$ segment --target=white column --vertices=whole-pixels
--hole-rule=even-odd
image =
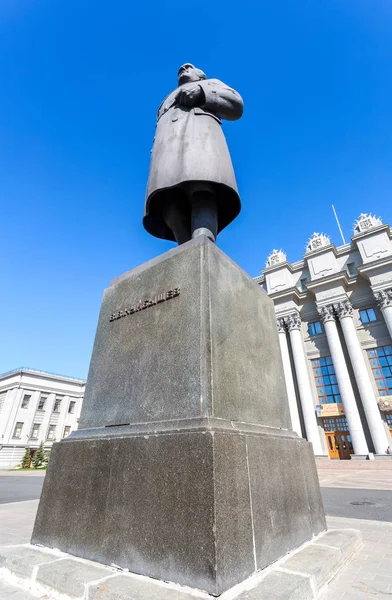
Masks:
[[[373,442],[377,454],[384,454],[389,444],[389,440],[386,433],[377,403],[363,353],[361,345],[358,338],[353,318],[353,309],[350,301],[347,301],[336,304],[335,309],[340,321],[344,337],[360,395]]]
[[[312,392],[307,369],[307,361],[303,345],[301,333],[301,319],[297,312],[285,318],[285,322],[287,326],[289,333],[295,369],[305,426],[307,439],[313,446],[313,450],[316,455],[320,455],[325,454],[321,442],[316,418]]]
[[[386,323],[391,339],[392,339],[392,289],[381,290],[374,293],[377,303],[380,308]]]
[[[302,438],[302,433],[297,403],[294,383],[291,365],[284,321],[284,319],[280,318],[277,320],[277,324],[279,336],[279,340],[283,364],[283,368],[289,404],[289,407],[292,425],[292,429]]]
[[[341,397],[355,454],[364,455],[370,454],[369,452],[352,386],[335,321],[334,306],[324,306],[319,308],[319,313],[323,321],[329,347],[335,371]]]

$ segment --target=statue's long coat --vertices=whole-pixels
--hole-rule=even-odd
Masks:
[[[238,215],[241,206],[230,155],[221,125],[221,119],[235,120],[241,117],[243,109],[243,103],[239,94],[217,79],[209,79],[196,82],[203,89],[205,100],[202,106],[191,108],[180,106],[176,101],[180,90],[195,87],[195,82],[184,84],[172,92],[163,102],[158,111],[156,132],[152,150],[146,198],[144,222],[145,229],[155,236],[174,240],[173,235],[163,220],[159,193],[169,188],[182,187],[188,182],[198,181],[211,183],[215,186],[218,208],[218,232],[227,225]]]

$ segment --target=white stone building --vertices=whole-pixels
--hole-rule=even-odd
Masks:
[[[365,457],[373,453],[385,457],[386,448],[392,445],[392,243],[390,227],[372,215],[361,214],[354,226],[354,233],[350,243],[335,248],[327,235],[315,233],[310,237],[303,260],[293,263],[288,262],[284,252],[275,250],[270,255],[262,275],[256,278],[274,302],[291,413],[293,429],[313,443],[314,454],[334,458]]]
[[[31,449],[33,453],[43,441],[45,450],[50,450],[54,441],[58,441],[72,432],[77,426],[82,404],[85,386],[85,381],[69,377],[48,373],[23,367],[0,375],[0,468],[6,469],[13,468],[20,463],[27,447]]]

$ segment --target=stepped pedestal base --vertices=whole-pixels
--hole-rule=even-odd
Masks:
[[[292,433],[273,303],[258,285],[203,235],[117,279],[104,295],[80,422],[80,429],[53,447],[33,535],[32,542],[106,564],[114,564],[138,574],[199,588],[217,596],[326,529],[312,446]]]

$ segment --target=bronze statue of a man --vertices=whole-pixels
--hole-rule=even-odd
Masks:
[[[200,234],[207,234],[214,242],[217,234],[239,214],[241,205],[230,155],[221,125],[221,119],[238,120],[243,114],[243,101],[238,93],[217,79],[207,79],[202,71],[188,63],[180,67],[178,74],[179,87],[165,98],[158,110],[156,131],[152,151],[143,222],[145,229],[154,236],[183,243]]]

